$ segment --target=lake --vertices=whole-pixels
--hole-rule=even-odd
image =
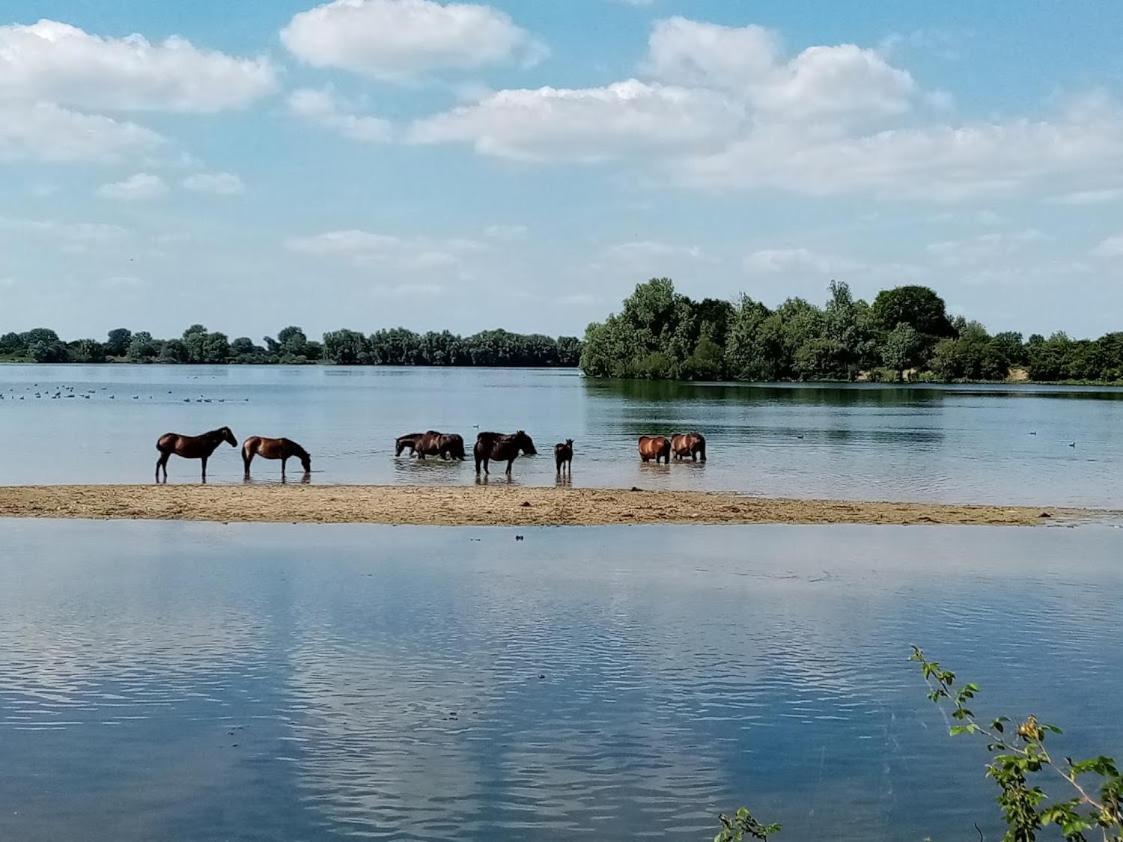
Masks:
[[[1123,497],[1123,390],[1091,387],[748,385],[599,382],[569,370],[300,367],[236,367],[1,365],[0,370],[0,426],[15,446],[4,455],[4,484],[146,482],[153,476],[156,438],[167,430],[192,434],[228,424],[240,438],[253,434],[294,437],[313,453],[315,483],[473,483],[472,465],[393,458],[393,439],[404,433],[432,428],[463,434],[470,447],[477,429],[528,430],[543,455],[515,463],[515,482],[546,485],[555,483],[552,444],[566,438],[576,439],[573,485],[724,490],[779,496],[1117,507]],[[639,434],[694,430],[707,434],[710,458],[706,464],[641,465],[634,449]],[[239,454],[224,446],[207,468],[211,482],[242,482]],[[171,482],[197,482],[199,464],[171,460]],[[279,476],[278,464],[257,462],[255,479],[270,482]]]
[[[716,813],[748,802],[763,817],[785,823],[784,840],[975,839],[973,822],[997,839],[992,786],[982,778],[983,750],[967,738],[951,739],[907,654],[912,642],[984,688],[975,710],[984,715],[1030,713],[1065,726],[1062,753],[1123,753],[1123,653],[1115,634],[1123,601],[1123,531],[1103,526],[1071,528],[715,527],[486,529],[7,520],[0,530],[0,838],[16,840],[267,839],[564,840],[711,839]]]

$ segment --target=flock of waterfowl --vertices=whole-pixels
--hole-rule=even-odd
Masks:
[[[102,393],[107,393],[101,396],[111,400],[117,399],[116,393],[108,393],[108,389],[105,385],[97,389],[86,389],[79,391],[77,386],[52,384],[49,389],[36,383],[24,388],[25,394],[19,394],[14,387],[9,388],[6,393],[0,391],[0,400],[24,400],[28,397],[35,399],[81,399],[90,400]],[[193,397],[183,397],[181,402],[190,403],[249,403],[249,398],[232,399],[220,398],[211,398],[201,394]],[[141,400],[139,393],[130,396],[132,400]],[[153,400],[155,395],[149,394],[146,399]],[[174,394],[172,390],[167,390],[168,395]]]

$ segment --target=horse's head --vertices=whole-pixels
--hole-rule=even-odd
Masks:
[[[217,431],[221,434],[221,440],[226,442],[233,447],[237,447],[238,442],[230,428],[224,426]]]
[[[523,430],[518,430],[514,437],[516,443],[524,455],[537,455],[537,451],[531,438]]]
[[[306,452],[300,454],[300,459],[303,470],[306,474],[311,472],[311,459],[310,455]]]
[[[566,442],[566,446],[572,449],[573,444],[573,440],[571,439],[567,439]]]

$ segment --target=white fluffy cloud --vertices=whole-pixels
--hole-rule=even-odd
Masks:
[[[443,239],[420,237],[407,238],[355,229],[345,229],[289,239],[286,245],[291,251],[319,258],[334,258],[362,267],[387,267],[416,272],[434,271],[441,272],[460,268],[466,256],[489,250],[485,244],[469,239]]]
[[[647,83],[633,79],[600,88],[576,89],[542,88],[535,90],[503,90],[474,103],[414,123],[407,137],[415,143],[469,142],[482,154],[525,160],[563,160],[593,162],[645,154],[663,154],[713,148],[734,137],[744,118],[740,107],[716,92]]]
[[[727,27],[676,17],[656,22],[650,37],[646,72],[663,82],[724,90],[749,102],[754,108],[790,119],[803,119],[823,115],[854,114],[868,116],[899,113],[908,110],[917,87],[909,72],[890,66],[877,52],[850,44],[810,47],[789,60],[783,56],[778,34],[759,26]]]
[[[291,113],[308,122],[321,126],[351,139],[364,142],[386,142],[392,138],[393,126],[388,120],[354,113],[352,107],[338,97],[329,89],[318,89],[302,88],[293,92],[288,99],[288,105]]]
[[[789,57],[775,33],[759,26],[725,27],[676,17],[655,23],[640,78],[583,89],[552,88],[502,90],[413,123],[402,136],[414,143],[470,143],[480,154],[526,161],[622,162],[646,168],[683,187],[711,191],[772,189],[809,195],[865,194],[885,198],[946,202],[1038,192],[1074,203],[1113,200],[1123,188],[1123,108],[1101,95],[1087,97],[1048,118],[953,122],[932,103],[942,97],[920,89],[909,72],[891,65],[879,52],[849,44],[810,47]]]
[[[950,268],[960,268],[974,266],[989,262],[998,261],[1002,263],[1009,263],[1011,258],[1024,257],[1029,250],[1047,240],[1043,233],[1035,229],[1026,229],[1020,231],[992,232],[958,240],[948,240],[931,243],[926,246],[926,251],[943,266]]]
[[[9,235],[22,244],[34,239],[37,249],[42,242],[45,251],[56,251],[67,254],[88,254],[100,252],[113,252],[131,236],[127,229],[112,224],[89,222],[64,222],[40,219],[17,219],[0,217],[0,241]]]
[[[227,172],[216,172],[214,173],[198,173],[187,176],[182,181],[182,186],[189,191],[219,195],[238,195],[245,192],[245,186],[240,177],[235,174]]]
[[[162,197],[168,193],[168,186],[161,177],[147,173],[137,173],[119,182],[107,183],[98,188],[98,195],[110,199],[121,201],[146,201]]]
[[[909,110],[917,88],[908,72],[894,68],[874,52],[851,45],[813,47],[788,60],[783,56],[778,35],[759,26],[725,27],[676,18],[656,22],[650,38],[648,57],[641,66],[647,79],[630,79],[599,87],[576,89],[545,87],[534,90],[504,90],[415,123],[406,136],[418,143],[467,142],[483,154],[526,160],[570,160],[593,162],[651,154],[677,158],[689,154],[718,154],[760,124],[877,120]]]
[[[133,123],[115,120],[106,116],[85,114],[63,108],[53,103],[42,102],[33,104],[0,102],[0,161],[91,162],[109,162],[127,158],[143,157],[156,151],[166,144],[159,134]]]
[[[742,267],[751,274],[772,274],[789,275],[810,274],[820,276],[826,276],[833,272],[847,271],[856,267],[852,260],[799,247],[800,248],[783,248],[761,249],[752,252],[745,256]]]
[[[1096,257],[1105,258],[1118,258],[1123,257],[1123,233],[1103,239],[1092,251],[1092,255]]]
[[[155,45],[137,33],[123,38],[104,38],[63,23],[43,19],[32,25],[0,25],[0,99],[52,102],[94,110],[164,110],[178,112],[212,112],[241,107],[274,90],[276,83],[275,72],[268,60],[239,58],[197,48],[183,38],[173,37]]]
[[[316,67],[344,69],[381,80],[397,80],[442,70],[467,70],[512,60],[532,62],[541,57],[545,48],[501,11],[484,5],[454,3],[445,5],[429,0],[336,0],[295,15],[279,36],[287,49],[306,63]]]
[[[773,188],[814,195],[866,192],[885,197],[951,201],[994,195],[1008,195],[1062,184],[1072,189],[1089,188],[1106,177],[1122,181],[1123,149],[1123,114],[1112,103],[1098,100],[1077,104],[1053,121],[1017,120],[956,126],[940,124],[825,137],[780,125],[759,127],[716,154],[694,156],[672,163],[675,176],[682,184],[714,190]]]

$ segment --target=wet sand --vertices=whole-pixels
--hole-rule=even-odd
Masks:
[[[436,525],[498,525],[502,526],[685,523],[722,524],[923,524],[1024,526],[1105,518],[1118,513],[1082,509],[762,498],[722,492],[653,491],[626,489],[521,487],[495,484],[486,486],[319,486],[297,485],[108,485],[0,487],[0,517],[171,520],[230,522],[356,523]]]

